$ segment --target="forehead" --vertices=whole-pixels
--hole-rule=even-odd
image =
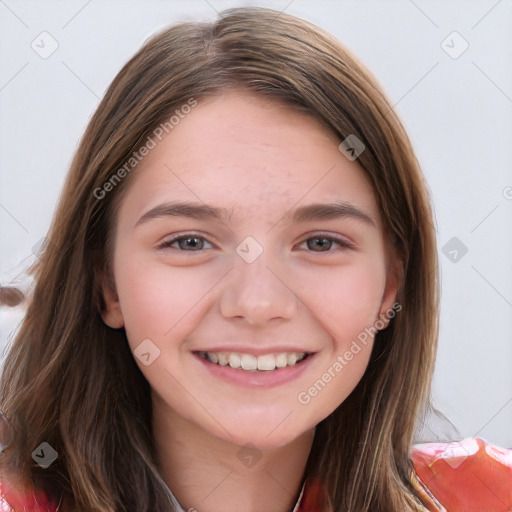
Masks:
[[[374,216],[378,216],[372,188],[361,167],[354,161],[350,161],[337,149],[340,141],[336,135],[317,119],[275,101],[246,92],[230,91],[199,101],[198,105],[182,118],[143,160],[136,171],[126,198],[139,214],[141,209],[169,200],[185,200],[218,205],[239,215],[262,216],[262,204],[268,214],[279,215],[279,209],[312,202],[340,200],[354,202]]]

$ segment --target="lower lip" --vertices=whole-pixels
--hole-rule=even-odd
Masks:
[[[305,359],[293,366],[267,371],[250,371],[232,368],[228,365],[224,366],[209,362],[198,354],[194,352],[194,355],[206,368],[215,377],[236,384],[249,387],[272,387],[289,382],[294,379],[298,378],[311,364],[316,354],[311,354]]]

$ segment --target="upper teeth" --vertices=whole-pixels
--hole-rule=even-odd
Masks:
[[[199,355],[211,362],[224,366],[228,365],[232,368],[239,368],[250,371],[261,370],[273,370],[276,368],[283,368],[287,366],[293,366],[305,357],[307,353],[299,353],[293,352],[289,353],[271,354],[267,354],[259,356],[255,356],[250,354],[228,353],[224,352],[218,353],[201,351]]]

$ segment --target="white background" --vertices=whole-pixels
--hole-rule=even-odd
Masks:
[[[436,212],[443,293],[440,342],[433,392],[435,405],[457,426],[456,438],[477,436],[512,449],[512,187],[512,0],[472,1],[335,1],[278,0],[252,3],[306,18],[329,31],[355,52],[380,80],[407,128],[431,190]],[[119,69],[154,32],[178,21],[211,20],[224,8],[250,4],[238,1],[202,0],[185,2],[163,1],[28,1],[0,0],[0,279],[3,285],[20,278],[19,274],[33,259],[32,248],[46,234],[72,155],[93,111]],[[30,47],[45,30],[58,42],[58,49],[45,60]],[[23,311],[0,308],[0,333],[3,343],[21,316]],[[453,263],[441,250],[455,236],[468,248],[468,252]],[[448,430],[440,420],[432,417],[424,428],[424,437],[432,440]],[[449,35],[456,30],[470,46],[456,60],[441,47],[457,53],[465,42]]]

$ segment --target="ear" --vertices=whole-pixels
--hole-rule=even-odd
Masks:
[[[110,269],[107,269],[97,277],[99,281],[100,305],[100,313],[105,324],[112,328],[117,329],[124,327],[124,320],[120,306],[119,299],[117,295],[114,278]]]
[[[398,256],[395,250],[391,250],[387,259],[386,282],[385,288],[379,310],[379,321],[385,325],[381,330],[385,329],[394,315],[390,316],[389,312],[393,311],[393,307],[396,303],[396,299],[399,290],[402,284],[404,271],[403,261]]]

